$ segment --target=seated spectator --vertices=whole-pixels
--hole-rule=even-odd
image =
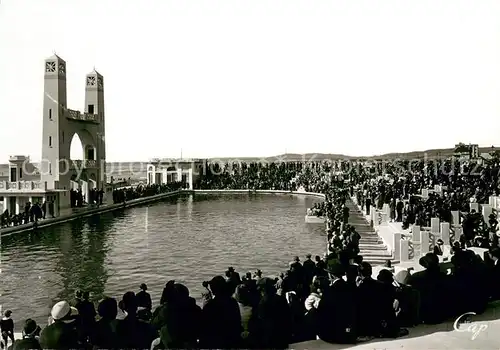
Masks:
[[[15,341],[12,348],[14,350],[33,350],[31,349],[41,350],[42,348],[39,342],[39,335],[41,330],[34,320],[30,319],[27,319],[24,325],[22,334],[23,334],[22,338]]]
[[[285,298],[276,294],[275,284],[272,279],[265,277],[258,280],[257,288],[260,294],[260,300],[256,310],[257,328],[257,338],[259,341],[258,348],[287,349],[290,343],[291,337],[291,313],[289,307]]]
[[[200,346],[203,348],[213,348],[221,349],[236,348],[240,346],[241,342],[242,326],[240,313],[238,304],[229,293],[228,287],[225,279],[221,276],[215,276],[209,283],[213,298],[207,302],[202,311],[202,332],[200,336]]]
[[[116,318],[118,312],[117,301],[113,298],[105,298],[98,304],[98,313],[101,318],[95,325],[93,334],[91,338],[92,342],[92,345],[101,349],[116,349],[119,344],[117,333],[118,324],[119,322]]]
[[[321,340],[333,343],[345,343],[352,344],[356,342],[357,335],[356,318],[357,301],[351,293],[346,283],[342,278],[344,274],[344,268],[339,261],[333,260],[328,263],[328,273],[331,278],[331,284],[324,292],[319,303],[317,311],[318,318],[317,319],[317,334]]]
[[[167,322],[160,328],[160,337],[161,343],[164,348],[183,348],[185,349],[197,347],[197,340],[200,336],[202,311],[193,298],[189,296],[189,291],[187,287],[182,284],[175,283],[174,287],[174,291],[172,295],[172,301],[167,304],[164,310],[164,318]]]
[[[254,298],[248,286],[244,284],[237,286],[234,297],[238,304],[240,312],[242,325],[243,330],[241,335],[242,339],[242,348],[252,349],[256,347],[257,342],[255,333],[256,331],[254,303],[253,302]]]
[[[119,304],[119,306],[124,313],[126,313],[126,317],[117,324],[117,334],[120,344],[119,343],[120,348],[147,349],[151,347],[153,340],[157,338],[157,334],[153,328],[147,323],[138,319],[137,316],[137,310],[138,308],[135,293],[131,292],[126,292]]]
[[[150,294],[147,291],[147,285],[143,282],[140,286],[141,291],[136,294],[136,295],[138,303],[138,307],[142,307],[150,311],[152,310],[152,302]]]
[[[426,269],[410,276],[408,284],[417,290],[420,295],[420,309],[419,313],[422,321],[429,324],[435,324],[443,322],[450,314],[450,310],[452,299],[442,298],[436,298],[436,295],[447,295],[451,287],[449,279],[440,270],[438,257],[433,253],[429,253],[420,259],[419,264]]]
[[[42,348],[45,349],[71,349],[80,348],[81,344],[79,342],[79,335],[76,328],[78,314],[78,310],[74,307],[70,307],[69,303],[65,301],[60,301],[54,305],[51,311],[51,315],[52,323],[42,330],[39,341]]]

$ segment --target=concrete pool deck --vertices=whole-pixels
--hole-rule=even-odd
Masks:
[[[139,198],[122,203],[112,204],[104,204],[98,207],[70,209],[59,216],[54,218],[49,218],[38,221],[38,229],[46,228],[70,221],[114,211],[121,210],[162,200],[171,197],[183,194],[272,194],[280,194],[303,195],[324,198],[324,194],[309,192],[297,192],[274,190],[179,190],[147,197]],[[0,236],[7,236],[16,233],[24,232],[33,230],[34,224],[29,223],[21,225],[8,227],[0,229]]]
[[[455,327],[456,320],[449,320],[444,323],[436,325],[420,325],[409,329],[409,335],[396,339],[375,339],[371,341],[353,345],[345,345],[328,343],[321,340],[314,340],[290,345],[290,349],[302,350],[311,349],[327,349],[338,350],[342,349],[359,350],[372,350],[376,349],[393,350],[439,350],[443,349],[464,350],[478,349],[479,350],[496,350],[500,349],[500,301],[491,303],[485,313],[476,316],[472,315],[469,323],[462,323]]]

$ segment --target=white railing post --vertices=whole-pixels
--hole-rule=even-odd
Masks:
[[[409,241],[407,240],[401,240],[400,243],[400,261],[402,262],[406,262],[410,260],[409,257]]]
[[[477,203],[470,203],[470,211],[475,210],[477,212],[479,212],[479,204]]]
[[[444,222],[440,224],[441,226],[441,238],[443,241],[445,245],[450,245],[450,224],[446,222]]]
[[[412,240],[415,241],[420,242],[420,235],[421,229],[420,231],[420,226],[414,225],[412,227]]]
[[[420,232],[420,255],[421,257],[428,253],[430,249],[429,248],[429,232],[424,230]]]
[[[435,234],[439,234],[440,230],[440,222],[439,218],[431,218],[431,233]]]
[[[482,214],[484,219],[487,224],[489,220],[489,216],[492,212],[492,206],[488,204],[483,204],[482,207]]]
[[[399,233],[394,233],[393,238],[393,244],[394,260],[398,261],[399,260],[401,259],[401,248],[402,234],[398,232]]]

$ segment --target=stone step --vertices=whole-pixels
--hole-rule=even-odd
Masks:
[[[377,244],[380,242],[384,242],[383,241],[380,237],[371,237],[369,238],[365,237],[360,239],[360,243],[363,242],[371,242]]]
[[[388,260],[392,260],[392,258],[393,258],[391,254],[384,255],[376,254],[366,254],[360,253],[363,258],[363,260],[367,260],[371,259],[387,261]]]
[[[378,245],[370,244],[360,244],[359,246],[360,250],[378,250],[376,251],[383,250],[387,250],[387,247],[383,244],[376,244]]]
[[[388,259],[384,259],[364,258],[363,261],[365,261],[371,264],[373,266],[371,267],[377,266],[384,265]],[[397,262],[399,261],[395,261],[391,259],[391,264],[399,263]],[[372,276],[375,278],[378,276]]]

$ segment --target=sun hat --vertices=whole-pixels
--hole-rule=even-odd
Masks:
[[[79,314],[77,309],[73,307],[71,307],[67,301],[60,301],[54,305],[51,311],[51,316],[54,321],[61,320],[65,322],[70,322],[74,321],[75,317]]]
[[[57,320],[65,318],[65,317],[70,315],[71,311],[71,307],[67,301],[60,301],[54,305],[51,311],[51,315],[54,320]]]

